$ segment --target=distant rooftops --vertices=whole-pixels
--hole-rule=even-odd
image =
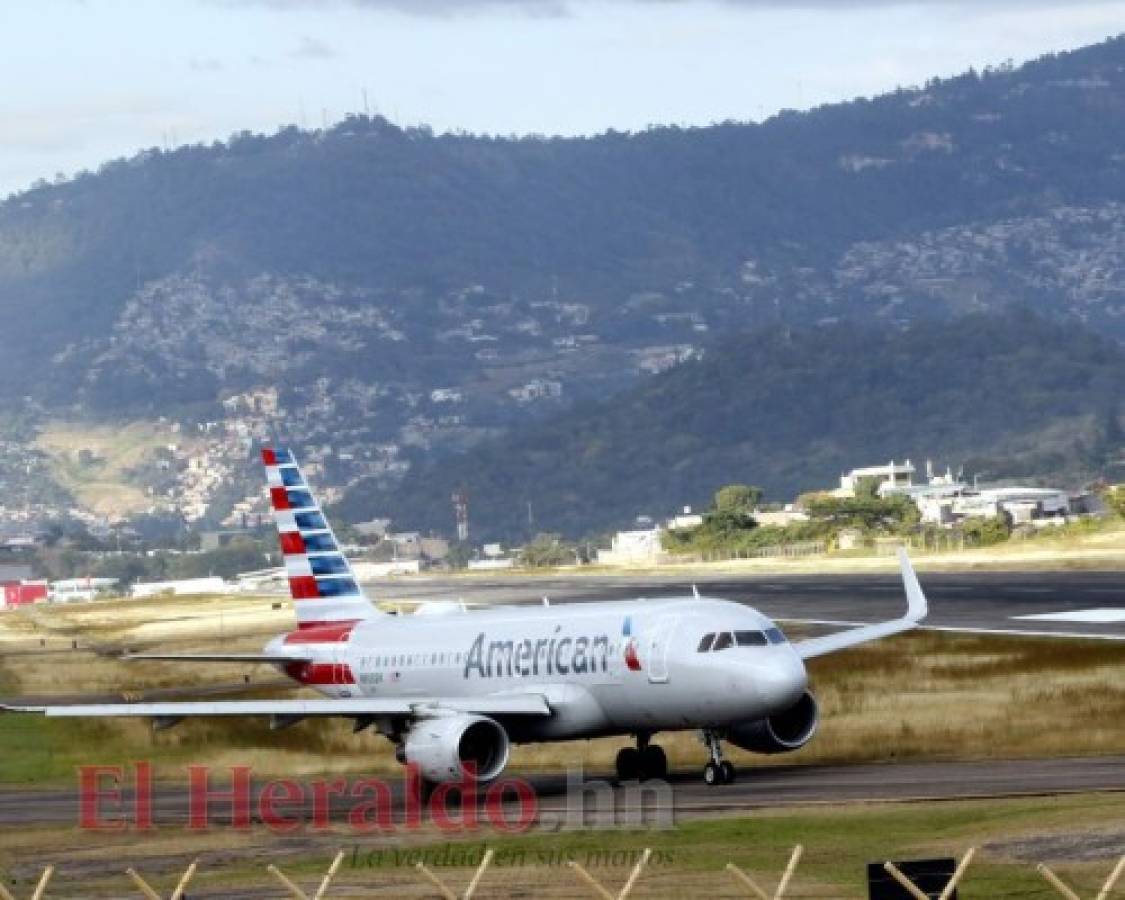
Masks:
[[[0,583],[9,583],[26,581],[32,579],[33,575],[33,570],[31,566],[27,565],[0,565]]]

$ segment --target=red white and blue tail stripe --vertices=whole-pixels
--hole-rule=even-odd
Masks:
[[[361,591],[351,568],[291,452],[286,449],[264,448],[262,452],[273,511],[299,627],[303,628],[333,625],[346,625],[381,614]]]

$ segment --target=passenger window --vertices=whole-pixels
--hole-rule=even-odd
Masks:
[[[736,642],[738,646],[767,646],[767,638],[765,634],[759,631],[736,631],[735,636]]]
[[[726,649],[733,645],[732,633],[726,632],[717,634],[713,647],[713,651],[718,651]]]
[[[708,633],[702,638],[696,652],[706,652],[710,651],[715,637],[715,633]]]
[[[786,643],[786,638],[779,628],[774,627],[769,629],[765,632],[766,636],[771,644],[779,644]]]

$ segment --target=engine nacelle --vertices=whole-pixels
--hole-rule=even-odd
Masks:
[[[473,715],[451,715],[419,719],[408,733],[399,749],[399,760],[417,765],[423,778],[434,783],[458,781],[472,773],[473,781],[487,781],[499,775],[509,761],[510,743],[505,729],[495,721],[486,717]]]
[[[797,750],[809,741],[815,733],[819,717],[817,704],[812,694],[806,691],[791,708],[765,718],[737,723],[728,729],[726,737],[732,744],[748,751],[766,754],[782,753]]]

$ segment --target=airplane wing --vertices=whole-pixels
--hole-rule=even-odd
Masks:
[[[453,712],[506,716],[550,716],[552,711],[545,698],[537,693],[473,698],[438,697],[252,700],[240,701],[186,701],[52,705],[39,703],[33,705],[3,704],[0,708],[8,712],[40,713],[50,717],[147,717],[176,719],[195,716],[266,716],[297,717],[330,716],[351,717],[404,715],[421,718]]]
[[[902,618],[863,626],[824,636],[797,642],[793,645],[801,657],[805,659],[817,657],[913,629],[928,615],[928,604],[906,551],[900,547],[898,553],[903,582],[908,604],[907,612]]]

